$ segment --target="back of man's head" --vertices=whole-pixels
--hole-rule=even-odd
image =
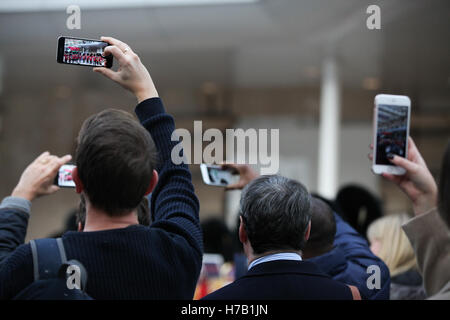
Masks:
[[[247,235],[249,241],[255,254],[262,254],[266,252],[273,251],[293,250],[298,251],[302,249],[305,241],[305,237],[310,219],[310,195],[304,186],[299,182],[277,175],[268,175],[259,177],[246,186],[242,192],[240,204],[241,215]]]
[[[329,205],[322,200],[312,196],[311,201],[311,211],[312,215],[311,220],[311,229],[310,236],[303,251],[304,258],[311,258],[325,253],[331,250],[333,246],[336,230],[336,223],[333,211]]]
[[[78,145],[76,153],[76,163],[79,177],[86,195],[93,206],[106,212],[112,216],[119,216],[124,212],[135,209],[140,203],[150,184],[156,163],[157,155],[156,147],[149,133],[128,113],[118,110],[108,109],[90,117],[84,122],[78,137]]]

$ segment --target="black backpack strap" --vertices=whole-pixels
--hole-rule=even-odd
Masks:
[[[58,272],[62,264],[66,263],[67,261],[66,255],[63,243],[61,238],[56,239],[50,238],[46,238],[44,239],[30,240],[30,245],[32,253],[33,261],[33,266],[34,280],[46,279],[53,278],[58,276]]]

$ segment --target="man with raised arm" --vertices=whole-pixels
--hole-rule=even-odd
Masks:
[[[75,259],[83,264],[89,276],[86,292],[94,299],[192,299],[200,271],[203,251],[201,230],[199,223],[199,204],[192,185],[190,172],[186,164],[174,165],[170,157],[174,142],[170,141],[174,127],[174,119],[166,113],[149,73],[138,57],[128,45],[113,38],[101,37],[110,44],[105,50],[106,55],[112,54],[120,65],[117,71],[104,68],[94,68],[95,72],[101,73],[133,93],[139,101],[135,111],[141,125],[128,113],[117,110],[105,110],[88,118],[80,130],[75,158],[76,168],[73,173],[77,193],[83,193],[86,203],[86,220],[83,232],[66,232],[62,238],[68,260]],[[55,192],[59,189],[51,184],[60,166],[68,161],[70,157],[59,158],[44,152],[25,170],[17,186],[9,197],[5,198],[0,206],[0,299],[11,299],[33,282],[33,263],[30,245],[24,243],[32,199]],[[151,203],[152,223],[150,227],[139,225],[136,212],[143,196],[152,192]]]

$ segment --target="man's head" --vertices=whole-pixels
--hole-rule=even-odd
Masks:
[[[156,148],[150,135],[130,114],[119,110],[108,109],[88,118],[83,124],[78,137],[78,145],[76,153],[76,169],[73,174],[77,192],[83,191],[91,205],[96,208],[104,211],[111,216],[120,216],[124,213],[136,209],[144,196],[152,191],[157,181],[157,174],[154,170],[157,158]]]
[[[333,211],[327,203],[315,197],[312,197],[311,204],[311,231],[310,236],[303,250],[303,256],[305,259],[310,258],[324,254],[332,249],[336,232],[336,223]]]
[[[268,175],[259,177],[246,186],[242,192],[240,204],[241,226],[239,232],[239,237],[245,248],[250,244],[253,255],[260,255],[274,251],[300,251],[309,235],[310,209],[310,195],[304,186],[299,182],[277,175]]]

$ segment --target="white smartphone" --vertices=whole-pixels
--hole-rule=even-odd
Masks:
[[[395,95],[380,94],[375,97],[374,128],[374,135],[373,164],[372,168],[374,173],[378,174],[387,173],[397,175],[402,175],[406,173],[403,168],[393,165],[389,160],[387,155],[392,154],[407,158],[410,117],[411,101],[409,97],[405,96]]]
[[[209,185],[216,186],[220,186],[224,187],[234,182],[233,174],[231,170],[223,169],[222,170],[221,166],[215,165],[200,164],[201,173],[204,183]]]

